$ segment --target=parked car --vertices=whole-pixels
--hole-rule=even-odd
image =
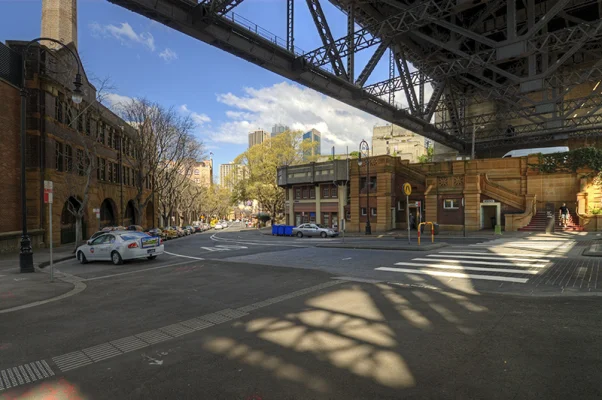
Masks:
[[[127,227],[127,230],[132,231],[144,232],[144,230],[142,226],[136,225],[131,225]]]
[[[214,229],[219,230],[223,229],[223,227],[220,223],[216,223],[218,224],[215,224]]]
[[[323,238],[330,237],[334,237],[338,236],[338,232],[336,232],[332,229],[322,225],[309,223],[310,224],[302,224],[297,227],[293,228],[292,234],[298,237],[308,236],[309,237],[316,236],[320,236]]]
[[[157,228],[151,228],[144,231],[151,236],[156,236],[160,237],[165,240],[166,239],[166,235],[165,234],[161,229]]]
[[[198,232],[202,232],[203,230],[201,225],[195,225],[194,227],[195,233]]]
[[[184,230],[180,227],[176,226],[172,226],[172,230],[173,229],[177,232],[177,236],[180,237],[186,236]]]
[[[190,234],[194,234],[196,231],[194,227],[190,225],[189,225],[185,227],[189,232]]]
[[[178,237],[177,231],[170,227],[165,227],[160,229],[162,230],[162,231],[165,235],[167,239],[173,239]]]
[[[143,232],[125,231],[113,231],[99,236],[83,245],[78,247],[76,251],[76,258],[81,264],[85,264],[90,261],[111,261],[116,265],[122,264],[123,261],[144,258],[151,260],[164,253],[164,249],[163,240],[156,236],[152,237]]]

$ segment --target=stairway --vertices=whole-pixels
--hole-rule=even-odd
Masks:
[[[492,198],[502,202],[515,208],[519,210],[525,210],[525,195],[520,195],[500,185],[489,180],[487,174],[481,175],[481,180],[480,184],[482,193]]]
[[[532,218],[529,224],[526,226],[518,229],[519,231],[538,232],[545,232],[547,227],[548,222],[547,213],[546,211],[538,211]]]
[[[569,215],[567,226],[565,227],[560,226],[558,221],[555,221],[554,230],[556,232],[579,232],[584,231],[584,227],[577,224],[573,221],[573,216]]]

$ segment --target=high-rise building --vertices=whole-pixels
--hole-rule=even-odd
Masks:
[[[77,0],[42,0],[42,7],[41,32],[41,37],[51,38],[60,41],[65,44],[72,44],[77,48],[78,41],[77,34]],[[56,48],[57,44],[47,41],[43,41],[40,43],[50,48]]]
[[[247,174],[247,170],[246,166],[232,162],[230,163],[220,165],[220,185],[229,189],[232,190],[236,184],[241,180],[245,179]]]
[[[248,138],[248,147],[250,148],[255,145],[263,143],[266,140],[270,137],[270,135],[267,131],[260,129],[259,129],[249,133]]]
[[[271,135],[271,137],[274,137],[280,134],[289,130],[289,127],[285,125],[278,123],[279,124],[275,124],[272,128]]]
[[[408,160],[412,163],[417,163],[420,156],[426,155],[425,138],[399,126],[387,124],[383,126],[375,126],[373,130],[371,155],[375,156],[380,155],[388,155],[397,156],[403,159]]]
[[[321,156],[321,133],[315,129],[311,129],[311,130],[303,134],[302,138],[304,142],[308,141],[313,144],[312,149],[304,151],[303,160],[307,161],[310,157],[317,156]]]

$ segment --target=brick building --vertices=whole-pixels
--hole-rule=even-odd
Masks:
[[[332,227],[338,227],[341,218],[344,218],[348,204],[348,160],[336,160],[327,162],[288,166],[278,168],[278,185],[285,189],[285,215],[287,224],[296,226],[305,223],[317,223]]]
[[[88,204],[84,217],[83,238],[87,237],[100,226],[138,224],[151,227],[156,220],[153,202],[149,202],[142,216],[137,213],[135,205],[137,171],[130,168],[133,151],[132,140],[135,129],[96,101],[96,88],[88,82],[82,70],[84,101],[78,105],[71,103],[74,73],[72,56],[64,49],[50,52],[43,46],[31,45],[26,66],[27,106],[26,161],[28,226],[34,247],[47,242],[48,208],[43,202],[43,181],[49,180],[54,182],[53,226],[53,239],[55,246],[75,241],[75,219],[68,209],[68,203],[76,204],[75,198],[82,199],[86,178],[85,170],[87,165],[84,149],[87,145],[95,158]],[[4,182],[2,193],[5,204],[0,210],[0,217],[3,222],[0,237],[0,252],[18,248],[21,227],[20,220],[20,107],[21,52],[26,42],[9,41],[6,45],[0,44],[0,64],[7,66],[0,74],[0,131],[2,135],[0,150]],[[150,182],[143,182],[144,194],[150,193]],[[93,208],[100,208],[100,221],[95,218]],[[72,50],[77,51],[71,43]]]

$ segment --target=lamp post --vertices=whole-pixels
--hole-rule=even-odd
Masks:
[[[370,214],[370,189],[369,158],[369,153],[370,149],[368,144],[365,140],[361,140],[359,147],[358,167],[362,167],[362,155],[366,160],[366,168],[367,198],[367,219],[365,229],[365,235],[371,235]]]
[[[71,55],[75,58],[78,71],[75,77],[74,84],[75,88],[72,94],[72,99],[74,103],[78,104],[82,102],[83,96],[81,89],[82,83],[81,73],[79,60],[76,54],[68,47],[59,41],[54,39],[41,37],[28,42],[22,52],[21,69],[22,75],[20,95],[21,97],[21,111],[20,134],[21,147],[20,151],[21,163],[20,161],[21,171],[21,201],[22,223],[22,235],[20,245],[19,265],[21,273],[30,273],[35,271],[33,263],[33,254],[31,246],[31,242],[27,230],[26,188],[26,164],[25,159],[26,153],[25,149],[26,145],[26,104],[27,100],[26,77],[26,64],[27,52],[32,44],[41,41],[49,41],[55,43],[68,50]]]

